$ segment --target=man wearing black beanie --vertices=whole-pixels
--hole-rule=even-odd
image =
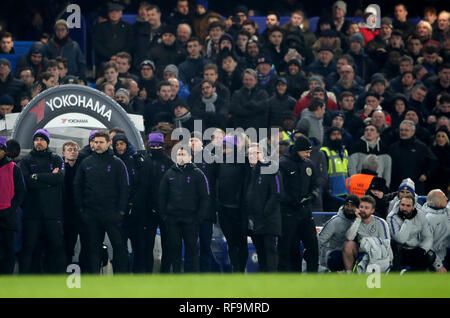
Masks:
[[[312,146],[308,138],[301,136],[296,139],[294,145],[289,146],[287,151],[280,160],[280,169],[284,190],[281,201],[282,227],[282,235],[279,242],[279,263],[278,270],[284,272],[301,272],[302,262],[299,249],[301,240],[305,248],[304,257],[307,262],[307,272],[317,272],[318,268],[318,243],[316,235],[316,229],[312,215],[311,206],[318,194],[318,189],[316,172],[313,164],[309,157],[312,150]]]

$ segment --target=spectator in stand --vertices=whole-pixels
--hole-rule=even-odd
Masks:
[[[442,93],[445,92],[450,94],[450,63],[445,63],[440,65],[438,69],[438,78],[430,85],[428,93],[426,97],[425,103],[430,111],[435,105],[437,100],[437,96]]]
[[[180,79],[189,86],[189,89],[191,89],[201,81],[203,73],[204,67],[207,63],[207,60],[202,57],[201,53],[202,47],[199,39],[194,37],[187,40],[187,48],[188,56],[185,61],[180,64],[179,67]]]
[[[405,4],[401,3],[400,3],[396,5],[395,4],[394,13],[395,18],[393,22],[394,29],[398,29],[402,31],[405,35],[406,36],[414,32],[415,28],[414,24],[407,20],[408,15],[408,11]]]
[[[326,92],[322,78],[318,76],[311,76],[308,82],[309,90],[302,93],[301,98],[297,102],[294,110],[295,116],[299,117],[302,111],[308,107],[309,102],[314,96],[315,93],[318,98],[320,98],[326,103],[327,109],[333,110],[337,110],[337,106],[334,100],[335,96],[332,92]]]
[[[176,40],[176,32],[174,27],[170,25],[163,26],[161,33],[162,35],[161,42],[150,48],[148,53],[148,57],[155,63],[156,69],[156,78],[163,78],[163,72],[166,66],[170,64],[173,64],[177,66],[185,60],[186,56],[186,52],[182,47]]]
[[[319,34],[321,35],[313,45],[312,48],[314,54],[317,59],[318,55],[318,51],[322,46],[326,46],[332,48],[334,56],[336,60],[342,55],[341,41],[337,32],[333,30],[325,30]]]
[[[423,51],[423,57],[419,57],[417,60],[417,63],[422,65],[426,68],[428,72],[435,74],[437,74],[437,70],[439,67],[443,62],[443,57],[439,56],[440,48],[435,45],[430,43],[425,45]]]
[[[372,60],[368,56],[365,52],[364,47],[364,36],[360,33],[355,33],[349,38],[350,46],[349,50],[347,53],[352,56],[355,62],[356,68],[355,66],[356,73],[363,81],[368,82],[371,76],[374,72],[374,64]]]
[[[182,46],[182,47],[186,49],[187,43],[187,41],[191,38],[192,34],[192,30],[189,24],[183,23],[182,23],[178,25],[176,31],[176,36],[177,40]]]
[[[15,54],[14,45],[14,40],[12,34],[8,32],[3,32],[0,39],[0,54]]]
[[[242,31],[245,31],[249,33],[250,35],[250,39],[254,40],[258,42],[259,39],[258,34],[258,24],[252,20],[246,19],[242,24]]]
[[[328,89],[332,89],[332,88],[338,81],[340,77],[339,71],[340,72],[342,66],[347,65],[352,65],[352,69],[355,65],[353,57],[347,54],[343,54],[338,60],[337,58],[336,71],[328,75],[325,80],[327,90]],[[362,80],[359,76],[355,76],[354,78],[358,84],[363,85],[364,85],[363,81]]]
[[[364,38],[363,48],[365,46],[378,35],[379,35],[379,30],[376,29],[376,25],[374,20],[377,19],[377,10],[373,7],[369,6],[364,10],[363,21],[359,23],[359,29]]]
[[[304,91],[308,90],[308,79],[305,73],[302,69],[302,60],[297,57],[293,57],[287,61],[287,72],[285,76],[284,76],[287,80],[288,84],[287,93],[296,100],[298,100]]]
[[[220,56],[219,73],[219,78],[222,83],[228,88],[231,94],[232,94],[240,88],[242,84],[241,71],[238,65],[238,59],[236,55],[229,52],[225,52]]]
[[[183,24],[187,24],[191,27],[193,23],[192,18],[191,12],[190,14],[189,1],[187,0],[177,0],[175,9],[174,10],[170,15],[170,16],[167,21],[167,24],[174,26],[175,28],[179,26],[177,25]]]
[[[311,138],[313,137],[317,139],[319,145],[322,145],[323,141],[323,135],[324,131],[323,126],[323,118],[326,110],[325,105],[323,99],[316,98],[312,98],[308,104],[308,109],[303,110],[301,117],[296,126],[296,130],[300,130],[304,132],[307,136]]]
[[[217,56],[219,43],[220,38],[225,34],[226,30],[225,23],[222,21],[216,21],[209,24],[208,29],[208,35],[205,46],[205,57],[210,59]]]
[[[20,58],[17,63],[15,69],[14,76],[17,77],[21,69],[27,66],[32,67],[36,77],[42,72],[46,69],[47,59],[45,56],[45,45],[40,42],[35,42],[30,48],[28,53]]]
[[[109,83],[105,82],[99,86],[98,89],[98,90],[102,92],[111,98],[114,99],[115,95],[115,92],[114,85],[113,85]]]
[[[438,129],[434,138],[431,149],[434,154],[438,160],[438,166],[436,169],[434,174],[430,176],[426,183],[426,190],[435,189],[440,189],[445,192],[446,192],[448,188],[450,180],[450,167],[448,163],[450,160],[450,145],[449,138],[450,134],[448,128],[444,126]]]
[[[284,36],[282,30],[277,26],[270,29],[267,33],[267,42],[265,42],[265,50],[269,56],[274,65],[276,71],[280,71],[284,61],[284,57],[287,53],[287,49],[284,43]]]
[[[122,81],[124,80],[120,78],[119,77],[118,69],[115,63],[109,62],[105,64],[104,71],[104,77],[100,77],[96,82],[96,86],[99,86],[106,82],[111,84],[114,85],[115,90],[118,90],[119,88],[123,88]]]
[[[351,134],[344,128],[345,118],[345,114],[341,111],[333,111],[331,117],[331,122],[330,127],[336,127],[340,129],[341,130],[343,143],[345,145],[346,149],[350,149],[351,146],[353,142],[353,138]]]
[[[58,56],[64,56],[67,60],[68,74],[77,76],[82,79],[86,79],[86,60],[77,42],[72,40],[69,35],[69,30],[66,20],[61,19],[56,22],[54,28],[55,34],[48,42],[45,46],[45,56],[49,59],[54,59]]]
[[[433,39],[438,41],[442,46],[443,42],[444,36],[450,29],[450,13],[447,11],[441,11],[438,16],[437,21],[437,26],[438,27],[433,30]]]
[[[162,30],[165,24],[164,25],[161,21],[161,12],[160,8],[156,5],[150,5],[148,8],[147,13],[148,17],[148,21],[151,26],[150,35],[150,46],[156,45],[162,37]]]
[[[115,64],[116,64],[119,75],[118,74],[119,77],[124,79],[131,78],[135,80],[139,80],[138,79],[135,75],[130,73],[130,71],[132,64],[132,58],[130,54],[126,52],[120,52],[116,54],[116,59]]]
[[[34,73],[32,68],[30,67],[25,67],[20,71],[19,76],[19,80],[25,84],[28,90],[28,92],[31,88],[33,83],[34,83],[35,79]]]
[[[144,100],[140,97],[139,96],[139,87],[137,83],[134,79],[130,78],[129,78],[125,80],[123,84],[125,89],[129,92],[129,101],[127,113],[134,114],[142,115],[144,114],[146,105]]]
[[[150,4],[145,1],[140,1],[138,9],[135,24],[132,25],[132,30],[134,39],[133,48],[132,46],[131,51],[133,58],[133,70],[139,69],[139,63],[143,61],[148,50],[150,45],[150,35],[152,27],[149,21],[149,13]]]
[[[392,97],[391,104],[394,105],[389,108],[394,110],[390,112],[390,113],[392,121],[391,125],[392,129],[398,129],[399,125],[400,125],[401,121],[403,121],[406,111],[408,107],[408,101],[406,97],[402,94],[396,94]]]
[[[131,26],[127,23],[121,20],[122,16],[123,7],[119,4],[114,3],[109,5],[108,10],[108,20],[100,23],[95,26],[93,38],[94,47],[96,55],[96,64],[99,65],[110,60],[112,56],[121,51],[130,52],[133,43],[132,30]]]
[[[392,34],[393,28],[392,21],[389,17],[385,17],[381,19],[380,26],[380,30],[379,34],[375,36],[372,40],[367,43],[366,48],[368,54],[372,59],[376,61],[384,56],[387,50],[389,44],[389,40]]]
[[[355,79],[355,73],[353,67],[350,65],[343,65],[340,69],[339,73],[340,77],[337,83],[333,86],[332,90],[335,96],[340,96],[341,93],[345,91],[349,91],[353,93],[356,99],[359,95],[364,93],[364,89]]]
[[[148,105],[144,114],[144,119],[145,131],[146,133],[150,132],[155,125],[158,124],[158,118],[164,114],[164,117],[172,118],[172,109],[171,90],[171,86],[170,82],[166,81],[160,81],[157,85],[156,89],[158,97],[152,103]]]
[[[389,85],[390,89],[393,93],[397,93],[401,92],[402,86],[401,79],[402,81],[402,74],[407,71],[411,71],[412,72],[414,67],[414,63],[413,59],[409,56],[408,55],[404,55],[400,58],[399,63],[399,72],[400,74],[390,79]]]
[[[21,112],[19,107],[20,103],[20,96],[23,92],[27,92],[28,90],[25,84],[21,81],[13,77],[11,73],[11,64],[9,60],[2,58],[0,60],[0,95],[8,94],[13,98],[15,107],[16,107],[14,111]]]
[[[320,75],[325,78],[330,74],[336,71],[336,63],[334,60],[334,53],[332,48],[327,46],[322,46],[318,51],[318,57],[312,64],[308,65],[308,69],[312,74],[316,75]]]
[[[389,152],[392,159],[391,191],[395,191],[402,180],[409,177],[414,181],[415,185],[416,193],[421,194],[425,194],[424,183],[433,173],[436,166],[435,167],[436,158],[429,148],[415,137],[415,126],[414,122],[405,119],[400,125],[399,136],[400,134],[400,140],[391,145]]]
[[[351,148],[348,167],[349,175],[353,175],[362,171],[362,165],[365,159],[369,155],[376,155],[378,159],[377,175],[385,179],[387,186],[390,186],[391,174],[392,160],[388,152],[388,146],[380,137],[380,133],[377,127],[374,124],[370,123],[364,127],[364,135],[358,140],[354,142]]]
[[[262,46],[268,46],[269,42],[270,42],[269,37],[272,32],[273,28],[279,28],[280,26],[280,17],[278,13],[274,12],[269,12],[266,17],[266,19],[265,23],[266,27],[264,31],[258,36],[260,42],[261,42]]]
[[[286,78],[282,77],[278,77],[275,83],[275,94],[267,100],[268,108],[269,106],[269,126],[282,126],[283,122],[282,123],[283,115],[287,112],[292,112],[296,103],[295,99],[288,95],[287,91],[288,85]]]
[[[250,33],[244,30],[239,31],[239,32],[237,36],[236,43],[236,51],[239,57],[241,58],[245,58],[246,54],[247,46],[247,44],[251,37]]]
[[[164,79],[171,82],[172,85],[177,85],[178,87],[176,94],[174,94],[173,98],[178,95],[178,97],[182,99],[187,100],[190,94],[188,86],[183,83],[179,78],[179,73],[178,69],[175,65],[171,64],[170,64],[165,67],[163,75]],[[177,82],[170,81],[171,79],[175,79],[176,81]]]
[[[432,28],[438,27],[437,26],[437,11],[435,7],[431,6],[428,6],[424,8],[424,18],[423,20],[429,23]]]
[[[314,33],[309,30],[309,22],[305,16],[305,13],[300,9],[295,9],[291,14],[289,22],[288,22],[282,26],[282,30],[287,34],[296,34],[300,36],[304,39],[304,43],[306,47],[311,47],[315,43],[316,39]]]
[[[339,108],[344,114],[346,119],[344,123],[344,127],[355,139],[363,134],[364,123],[362,119],[356,112],[354,107],[355,101],[353,93],[344,91],[339,97],[339,103],[338,101]]]
[[[150,102],[157,98],[156,90],[157,82],[158,82],[155,76],[155,65],[153,61],[149,60],[145,60],[140,63],[140,76],[138,82],[140,90],[139,94],[140,98],[147,102]]]
[[[433,29],[431,25],[426,21],[422,20],[418,22],[418,23],[416,26],[416,32],[420,39],[422,43],[423,44],[424,44],[431,40],[432,38]]]

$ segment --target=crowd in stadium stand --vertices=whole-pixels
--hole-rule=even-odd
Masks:
[[[265,30],[261,33],[244,5],[238,6],[229,18],[208,10],[208,1],[177,0],[175,11],[163,21],[159,6],[141,1],[134,25],[122,21],[123,5],[110,3],[104,17],[99,18],[92,33],[95,71],[88,67],[80,44],[70,38],[67,20],[59,19],[53,23],[53,34],[35,42],[14,67],[6,57],[0,58],[0,116],[19,112],[38,94],[57,85],[74,84],[90,86],[113,98],[129,114],[143,115],[145,130],[142,134],[147,150],[139,154],[120,128],[91,132],[88,145],[82,149],[74,142],[64,143],[62,157],[48,149],[51,136],[44,128],[33,134],[34,147],[28,155],[17,160],[19,145],[0,136],[0,273],[13,273],[17,259],[19,273],[61,273],[71,263],[78,234],[81,242],[80,265],[84,272],[99,273],[102,262],[102,244],[105,231],[114,249],[113,272],[153,273],[155,235],[159,226],[163,255],[160,272],[212,272],[215,262],[211,251],[212,223],[218,223],[226,239],[232,272],[245,272],[248,256],[247,236],[251,237],[257,252],[260,271],[301,272],[304,258],[308,273],[320,270],[364,272],[376,264],[383,272],[413,270],[445,272],[449,268],[450,228],[450,206],[447,199],[450,189],[450,12],[426,6],[423,18],[416,24],[410,22],[406,5],[397,4],[391,17],[383,16],[377,28],[372,23],[377,11],[372,7],[363,8],[362,23],[346,18],[347,4],[340,0],[331,5],[330,16],[321,16],[313,33],[310,29],[307,15],[302,9],[292,10],[289,22],[281,25],[278,12],[267,13]],[[244,153],[244,163],[190,162],[211,142],[215,147],[210,156],[217,158]],[[191,134],[188,148],[179,149],[172,161],[170,154],[177,141],[170,138],[175,128],[186,128]],[[264,141],[238,133],[226,134],[227,128],[271,129]],[[0,54],[14,54],[15,35],[0,29]],[[337,212],[317,234],[312,212]],[[266,154],[276,151],[280,158],[278,172],[264,174],[261,170],[268,165]],[[14,248],[17,230],[22,234],[20,254]],[[217,128],[209,141],[202,138],[206,128]],[[202,121],[202,131],[194,131],[194,120]],[[127,238],[132,243],[132,257],[127,254]],[[16,215],[19,208],[24,212],[19,220]],[[182,264],[182,246],[184,246],[184,270]]]

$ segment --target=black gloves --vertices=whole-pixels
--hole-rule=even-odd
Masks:
[[[308,194],[299,200],[300,206],[300,207],[304,207],[308,205],[310,205],[315,201],[316,197],[313,193],[310,193]]]

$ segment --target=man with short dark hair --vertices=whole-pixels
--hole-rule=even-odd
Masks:
[[[97,131],[93,136],[94,152],[81,163],[75,177],[74,186],[74,197],[77,210],[81,217],[86,237],[86,253],[89,273],[96,274],[100,272],[101,259],[100,253],[105,233],[106,232],[112,245],[114,254],[113,269],[115,273],[122,273],[127,271],[128,263],[128,255],[121,226],[123,218],[128,211],[127,207],[129,196],[129,176],[125,165],[122,160],[115,156],[110,148],[110,140],[108,131]]]
[[[7,32],[3,32],[1,37],[0,40],[0,54],[15,54],[13,37],[11,33]]]
[[[156,124],[158,120],[158,116],[165,115],[171,118],[173,117],[172,110],[171,89],[171,83],[167,81],[162,81],[158,83],[156,90],[158,98],[151,103],[146,109],[144,113],[144,123],[146,132],[150,132],[152,127]]]
[[[181,273],[181,250],[183,241],[185,248],[185,262],[190,263],[192,272],[199,272],[199,256],[197,244],[200,223],[206,216],[208,212],[210,191],[208,181],[202,171],[191,162],[192,156],[190,152],[184,148],[177,149],[176,165],[172,166],[164,175],[161,181],[159,192],[159,204],[161,217],[167,224],[167,228],[169,239],[169,251],[170,261],[172,265],[173,273]]]
[[[415,31],[415,25],[407,20],[408,15],[408,11],[405,4],[401,3],[397,3],[399,4],[395,5],[394,12],[395,20],[394,18],[393,25],[394,29],[398,29],[402,31],[405,35],[406,38],[407,36]]]
[[[301,118],[298,122],[296,126],[296,130],[302,130],[307,132],[308,137],[314,137],[319,141],[319,145],[323,143],[323,119],[326,109],[324,101],[320,99],[316,98],[312,98],[309,103],[308,108],[301,113]]]
[[[188,56],[184,62],[179,65],[179,73],[181,81],[189,86],[189,89],[191,89],[200,82],[203,74],[204,67],[207,62],[201,55],[202,46],[198,38],[193,37],[187,41],[186,45]]]
[[[369,266],[373,264],[378,265],[380,272],[388,272],[391,266],[393,256],[390,244],[390,234],[387,222],[379,217],[373,215],[375,211],[375,201],[371,196],[364,195],[360,199],[359,207],[355,211],[356,217],[350,227],[346,232],[346,240],[343,246],[343,259],[345,270],[351,273],[355,268],[359,272],[365,272],[371,270]]]
[[[11,65],[10,61],[4,58],[0,58],[0,96],[6,94],[10,95],[14,100],[14,104],[19,111],[20,99],[20,94],[28,90],[27,89],[26,84],[21,81],[13,77],[11,73]]]
[[[433,237],[425,213],[415,208],[415,199],[413,195],[408,194],[401,198],[399,203],[389,214],[387,218],[387,222],[392,235],[394,252],[398,258],[394,258],[394,269],[407,268],[414,270],[420,270],[424,271],[431,267],[435,261],[436,255],[432,249],[433,241]]]
[[[190,13],[189,2],[188,0],[177,0],[176,2],[176,6],[174,12],[172,12],[167,22],[167,23],[176,27],[181,24],[184,23],[190,25],[188,26],[192,26],[192,18]]]
[[[46,236],[46,245],[48,249],[47,257],[48,259],[48,271],[51,273],[63,273],[65,269],[65,257],[64,252],[62,220],[63,216],[63,190],[65,167],[63,160],[57,155],[53,153],[49,150],[50,135],[45,129],[38,129],[33,136],[33,148],[29,154],[21,160],[20,165],[24,176],[28,191],[27,196],[22,206],[24,212],[23,217],[23,246],[21,255],[20,272],[26,274],[31,273],[33,256],[41,234]]]

